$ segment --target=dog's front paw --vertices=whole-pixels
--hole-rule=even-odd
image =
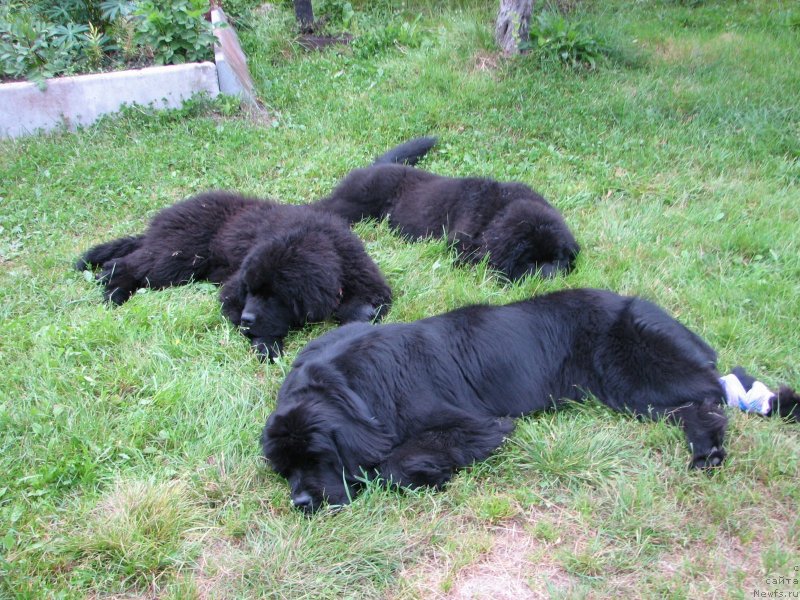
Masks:
[[[693,455],[692,460],[690,464],[690,468],[695,469],[710,470],[720,467],[725,458],[726,454],[725,449],[713,446],[708,454],[698,455]]]
[[[340,323],[344,324],[352,322],[372,322],[380,320],[388,310],[388,305],[382,304],[376,306],[366,303],[360,304],[349,303],[349,304],[340,306],[335,315]]]
[[[283,343],[281,339],[275,338],[254,338],[252,341],[252,346],[261,361],[263,362],[267,361],[272,362],[281,355]]]
[[[107,283],[104,292],[104,300],[117,306],[124,304],[132,295],[132,291]]]

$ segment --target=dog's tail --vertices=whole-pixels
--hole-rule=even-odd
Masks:
[[[140,247],[145,235],[138,235],[136,236],[129,236],[113,240],[93,247],[77,260],[75,264],[75,268],[80,271],[97,267],[114,258],[120,258],[129,254]]]
[[[426,155],[437,142],[437,138],[433,137],[419,137],[398,145],[376,158],[373,164],[404,164],[414,166],[420,159]]]

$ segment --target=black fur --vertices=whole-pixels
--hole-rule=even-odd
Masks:
[[[395,147],[375,159],[374,164],[397,164],[416,165],[419,160],[426,155],[437,142],[437,138],[433,137],[419,137],[411,140]]]
[[[781,385],[776,395],[772,398],[770,416],[778,416],[790,422],[800,422],[800,395],[793,389],[785,385]]]
[[[363,245],[340,218],[305,206],[285,205],[220,191],[201,194],[164,209],[157,214],[144,234],[110,241],[90,249],[76,264],[77,269],[102,267],[98,278],[105,286],[104,298],[115,304],[123,304],[138,288],[147,287],[156,289],[185,284],[193,280],[206,280],[223,285],[220,296],[225,316],[245,334],[259,353],[275,357],[280,351],[283,339],[290,329],[306,322],[334,318],[341,322],[368,321],[383,315],[391,303],[391,292],[378,268],[366,253]]]
[[[365,218],[388,218],[390,225],[411,238],[445,235],[455,246],[462,259],[477,262],[488,256],[489,265],[513,281],[537,272],[546,277],[571,271],[580,248],[560,213],[540,195],[522,183],[503,183],[483,178],[448,178],[407,166],[395,164],[376,164],[367,168],[352,170],[329,196],[317,202],[317,206],[341,216],[352,223]]]
[[[683,427],[692,454],[691,467],[718,467],[724,458],[723,439],[727,421],[721,406],[723,394],[715,364],[717,354],[703,340],[649,301],[599,290],[581,289],[558,292],[505,306],[471,306],[412,323],[371,326],[355,324],[340,328],[310,342],[297,358],[278,395],[276,410],[268,419],[261,438],[263,452],[273,468],[289,480],[293,504],[307,511],[316,510],[322,503],[345,504],[356,491],[361,472],[404,486],[442,486],[456,469],[491,455],[513,428],[513,418],[552,407],[565,399],[580,401],[591,393],[611,408],[644,417],[670,419]]]

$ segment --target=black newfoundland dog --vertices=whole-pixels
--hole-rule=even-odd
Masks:
[[[287,205],[222,191],[202,193],[164,209],[157,214],[144,234],[121,238],[93,247],[75,264],[78,270],[101,267],[98,279],[104,284],[106,300],[118,305],[127,301],[136,290],[144,287],[159,289],[201,280],[222,284],[220,298],[224,315],[247,336],[258,353],[273,358],[280,354],[283,339],[290,329],[311,322],[333,318],[342,323],[377,320],[387,312],[391,302],[391,291],[378,268],[366,253],[363,245],[342,219],[310,205]],[[435,144],[435,138],[417,138],[393,148],[377,158],[375,164],[403,163],[413,165]]]
[[[104,298],[115,304],[123,304],[140,287],[159,289],[204,279],[222,285],[220,296],[224,315],[248,337],[259,354],[273,358],[280,353],[282,341],[290,329],[311,322],[333,318],[341,322],[370,321],[381,317],[391,304],[391,291],[378,268],[367,254],[362,243],[341,218],[303,206],[288,205],[218,191],[201,194],[164,209],[155,216],[144,234],[110,241],[90,249],[77,263],[76,268],[102,267],[98,277],[105,287]]]
[[[560,213],[540,195],[522,183],[504,183],[482,178],[450,178],[402,165],[378,160],[373,166],[354,170],[346,176],[330,195],[317,202],[317,206],[341,216],[352,223],[365,218],[381,219],[388,216],[389,224],[407,237],[416,238],[445,235],[455,247],[461,259],[479,263],[487,255],[489,265],[512,281],[537,272],[546,277],[571,271],[580,248]],[[406,143],[410,148],[425,147],[425,153],[433,144],[434,138],[420,138]]]
[[[333,331],[308,344],[297,358],[278,395],[277,407],[268,419],[261,438],[263,452],[273,469],[289,481],[293,505],[310,513],[326,502],[336,505],[347,504],[364,476],[379,476],[399,486],[442,486],[458,468],[485,458],[497,448],[513,428],[513,418],[556,406],[565,399],[580,400],[591,394],[615,410],[651,418],[668,418],[682,426],[689,444],[692,468],[718,467],[724,459],[723,439],[727,420],[722,408],[723,391],[715,365],[716,353],[703,340],[649,301],[598,290],[579,289],[554,293],[506,306],[471,306],[412,323],[371,326],[356,323]]]

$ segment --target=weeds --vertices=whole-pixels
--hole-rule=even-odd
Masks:
[[[586,67],[594,69],[599,59],[609,54],[609,50],[606,44],[595,34],[591,33],[585,25],[568,19],[559,12],[541,12],[533,17],[530,30],[530,42],[521,44],[519,49],[532,51],[540,60],[547,60],[562,63],[573,68]]]

